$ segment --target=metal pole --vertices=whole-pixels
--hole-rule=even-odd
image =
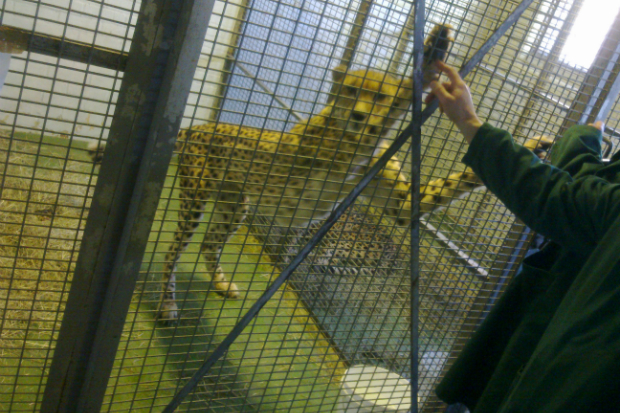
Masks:
[[[422,111],[423,76],[422,70],[424,55],[425,0],[415,0],[414,7],[413,61],[414,65],[413,78],[413,97],[411,126],[412,130],[412,140],[410,146],[412,183],[411,188],[411,228],[410,267],[411,291],[410,295],[411,303],[411,365],[410,369],[411,395],[411,413],[418,413],[418,354],[419,350],[418,343],[419,317],[419,257],[420,225],[419,214],[421,149],[422,127],[423,122]]]
[[[530,93],[524,109],[514,129],[513,136],[518,136],[522,131],[527,121],[531,116],[531,112],[537,100],[536,93],[544,88],[548,82],[550,77],[557,74],[551,69],[558,64],[560,55],[563,49],[569,34],[585,0],[577,0],[572,6],[566,18],[558,35],[557,39],[549,53],[543,67],[540,72],[535,84]],[[548,11],[551,16],[555,13],[555,9]],[[544,41],[544,35],[540,35],[540,42]]]
[[[398,73],[401,63],[402,65],[403,56],[411,35],[412,28],[417,27],[415,24],[415,6],[412,6],[411,11],[401,32],[398,43],[395,50],[394,56],[390,65],[388,72],[393,74]]]
[[[124,71],[127,63],[127,54],[122,52],[89,44],[66,40],[66,39],[33,32],[29,30],[3,25],[2,33],[12,39],[16,39],[19,45],[29,52],[65,59],[107,68],[113,70]]]
[[[590,123],[599,118],[599,114],[602,110],[609,111],[612,102],[617,96],[612,93],[620,72],[620,13],[619,13],[601,46],[594,61],[588,71],[578,93],[573,102],[566,118],[560,129],[560,135],[573,124]]]
[[[227,54],[225,62],[222,69],[222,77],[213,104],[214,109],[211,113],[211,121],[217,121],[220,115],[222,104],[226,97],[229,83],[233,73],[236,57],[239,53],[240,49],[240,39],[244,36],[247,24],[243,25],[247,20],[250,10],[250,6],[251,0],[242,0],[239,4],[240,9],[239,18],[236,19],[234,27],[232,30],[233,34],[228,47],[231,49]]]
[[[351,33],[350,33],[340,64],[350,67],[355,53],[361,39],[361,33],[367,22],[373,2],[372,0],[362,0],[362,1],[356,14]]]
[[[96,412],[100,410],[153,220],[187,99],[196,65],[203,45],[214,0],[148,0],[143,2],[134,36],[110,134],[82,243],[42,403],[42,412]]]
[[[371,8],[373,4],[373,0],[362,0],[358,10],[357,10],[351,33],[348,37],[347,43],[344,50],[343,55],[340,61],[340,65],[344,65],[348,68],[350,68],[356,51],[361,40],[361,35],[370,13]],[[330,103],[337,93],[337,84],[334,83],[330,91],[328,98],[328,103]]]

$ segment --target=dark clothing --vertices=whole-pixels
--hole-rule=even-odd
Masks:
[[[478,132],[463,160],[516,216],[534,230],[553,241],[541,251],[525,259],[520,273],[511,283],[437,388],[438,397],[449,403],[462,403],[475,413],[538,412],[620,412],[620,185],[612,183],[620,181],[620,161],[615,157],[609,165],[600,160],[601,132],[591,126],[577,126],[569,129],[561,140],[555,144],[551,156],[552,166],[544,164],[528,150],[514,143],[509,133],[486,124]]]

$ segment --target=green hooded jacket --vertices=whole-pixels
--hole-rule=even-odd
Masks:
[[[541,251],[525,259],[520,272],[513,280],[436,389],[438,396],[447,403],[463,403],[474,413],[539,412],[620,412],[620,184],[620,157],[615,156],[608,165],[601,161],[601,132],[590,126],[573,126],[554,146],[550,156],[551,165],[544,164],[530,151],[514,143],[509,133],[485,123],[475,136],[463,160],[516,216],[531,228],[552,241]]]

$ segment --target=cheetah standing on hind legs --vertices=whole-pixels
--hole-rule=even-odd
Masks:
[[[347,71],[347,67],[339,66],[333,72],[335,95],[320,113],[295,125],[289,132],[284,133],[220,123],[208,123],[180,131],[176,150],[179,154],[180,209],[177,230],[165,259],[160,316],[162,320],[176,320],[178,309],[175,299],[176,264],[189,243],[202,218],[207,203],[215,204],[201,248],[208,272],[212,274],[213,285],[219,294],[232,298],[240,296],[237,286],[227,280],[219,262],[223,247],[244,222],[251,208],[281,228],[304,228],[314,221],[325,218],[352,189],[386,149],[382,141],[412,102],[412,79],[402,79],[374,70]],[[401,225],[408,225],[411,205],[409,179],[401,173],[401,163],[395,156],[365,191],[372,205],[383,209]],[[446,179],[436,180],[421,188],[421,212],[425,213],[443,205],[481,185],[472,172],[455,173]],[[425,88],[440,75],[434,62],[444,60],[452,41],[450,25],[439,25],[434,27],[425,44],[423,79]]]

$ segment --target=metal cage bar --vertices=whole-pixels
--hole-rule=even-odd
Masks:
[[[474,67],[478,65],[489,51],[518,19],[533,2],[533,0],[526,0],[521,2],[496,30],[467,63],[463,67],[460,71],[461,76],[465,77]],[[481,314],[487,304],[490,293],[496,283],[490,276],[483,284],[472,308],[473,314]],[[469,337],[471,330],[471,326],[466,320],[453,347],[452,355],[448,357],[448,361],[444,366],[442,370],[445,372],[451,367],[451,361],[462,347],[464,341]],[[513,249],[518,243],[523,241],[521,236],[517,236],[516,240],[508,238],[500,250],[505,253],[500,255],[508,254],[511,258],[506,263],[508,269],[512,269],[512,265],[517,257],[512,256]],[[437,412],[444,409],[438,410],[437,406],[439,401],[436,395],[432,394],[429,401],[425,404],[424,413],[428,413]],[[438,107],[438,102],[432,102],[423,113],[434,111]],[[475,311],[477,306],[481,312]],[[507,234],[512,234],[513,228]],[[520,235],[522,231],[516,231]],[[493,284],[492,288],[487,284]],[[490,291],[486,295],[485,291]]]
[[[577,96],[571,105],[569,112],[560,129],[560,135],[573,124],[593,123],[611,109],[611,103],[616,99],[618,92],[618,78],[620,74],[620,12],[616,17],[612,26],[601,46],[594,61],[590,67]]]
[[[413,380],[413,399],[417,389],[420,407],[427,411],[444,407],[430,394],[447,360],[453,357],[482,317],[489,309],[524,252],[529,238],[528,229],[517,223],[511,226],[512,217],[492,196],[473,193],[471,198],[434,210],[413,226],[411,234],[403,235],[402,231],[385,224],[380,208],[363,211],[367,204],[356,205],[351,212],[346,212],[332,230],[323,245],[318,245],[296,271],[288,281],[289,297],[277,296],[265,304],[267,310],[288,311],[289,306],[307,311],[305,325],[316,330],[325,327],[319,335],[297,340],[287,332],[296,330],[294,322],[286,318],[280,318],[281,312],[271,319],[265,316],[266,310],[256,316],[257,325],[267,320],[270,325],[263,324],[251,334],[244,333],[199,384],[191,399],[182,404],[186,411],[206,410],[210,408],[237,407],[244,411],[280,410],[291,398],[297,402],[293,410],[324,411],[334,402],[333,393],[344,370],[354,363],[378,363]],[[234,258],[236,262],[225,264],[235,268],[231,274],[238,282],[248,285],[244,298],[237,301],[219,300],[206,296],[213,290],[208,287],[209,273],[196,270],[198,259],[179,270],[178,284],[188,289],[180,291],[182,315],[176,325],[157,325],[152,316],[156,311],[155,285],[161,285],[153,279],[167,259],[163,259],[163,249],[171,235],[171,214],[176,213],[178,199],[172,194],[179,177],[177,165],[172,162],[162,196],[149,198],[153,204],[157,198],[160,204],[148,243],[145,234],[147,221],[131,223],[132,217],[126,219],[117,214],[100,215],[104,202],[98,193],[82,248],[97,241],[93,236],[94,224],[128,222],[127,233],[118,233],[119,245],[109,262],[102,263],[112,248],[98,253],[93,249],[82,254],[93,259],[92,272],[84,274],[84,257],[80,256],[74,284],[79,293],[86,292],[90,282],[94,287],[80,299],[73,290],[54,362],[54,372],[49,378],[49,385],[65,379],[55,372],[57,366],[67,361],[67,351],[78,353],[88,346],[70,335],[83,326],[77,322],[95,318],[95,307],[99,306],[102,324],[84,332],[92,335],[93,353],[77,360],[83,368],[76,377],[86,377],[84,383],[67,382],[80,392],[80,408],[95,408],[97,401],[83,402],[89,390],[106,391],[103,411],[119,411],[119,405],[131,397],[131,410],[146,406],[152,411],[157,411],[167,404],[172,396],[211,354],[240,316],[230,308],[249,308],[268,283],[261,279],[268,271],[243,269],[244,251]],[[423,1],[400,2],[377,0],[363,0],[335,5],[339,10],[330,16],[324,3],[307,0],[293,4],[277,1],[248,1],[230,2],[223,0],[210,22],[210,31],[198,65],[201,74],[196,76],[183,121],[193,126],[214,119],[233,124],[242,124],[252,117],[258,122],[265,121],[260,133],[280,132],[295,121],[291,118],[297,113],[311,116],[330,92],[325,77],[332,65],[339,63],[336,55],[341,53],[346,63],[373,67],[374,62],[394,73],[399,65],[410,72],[413,60],[420,51],[420,38],[424,23],[416,13]],[[481,99],[479,110],[492,109],[487,119],[516,132],[517,140],[532,130],[556,133],[565,116],[571,102],[579,101],[578,93],[601,118],[620,87],[617,62],[613,56],[601,57],[590,70],[606,68],[608,79],[592,77],[597,83],[595,90],[582,90],[579,86],[587,83],[585,70],[572,69],[558,61],[559,74],[552,71],[554,58],[576,13],[562,14],[581,0],[546,0],[535,2],[542,8],[535,11],[532,17],[527,14],[513,29],[505,32],[497,47],[475,55],[475,59],[464,66],[463,76],[476,65],[470,82],[474,99]],[[493,37],[496,43],[501,36],[490,35],[517,6],[518,2],[452,0],[446,1],[436,0],[425,4],[427,18],[431,21],[453,24],[457,33],[450,59],[456,67],[481,44]],[[459,168],[456,162],[464,147],[442,117],[431,116],[436,106],[431,105],[423,111],[414,105],[413,123],[408,131],[415,135],[413,146],[406,151],[412,158],[413,197],[419,196],[420,178],[442,178]],[[86,74],[106,68],[116,71],[113,76],[117,80],[127,68],[126,78],[130,78],[132,72],[124,46],[116,50],[95,47],[109,43],[93,41],[93,45],[76,41],[77,36],[47,35],[38,27],[32,31],[20,29],[13,30],[32,54],[22,61],[51,62],[51,68],[71,67],[69,60],[87,65]],[[340,240],[354,244],[348,251],[349,256],[364,246],[364,234],[373,232],[384,237],[379,242],[384,263],[371,264],[341,260],[325,252],[332,246],[346,250]],[[277,225],[251,222],[248,216],[249,231],[233,242],[238,248],[252,250],[257,245],[264,246],[260,253],[251,252],[247,255],[269,260],[276,256],[267,250],[279,248],[269,237],[261,239],[254,230],[262,225],[273,228]],[[120,170],[136,163],[129,148],[140,145],[116,139],[123,119],[115,119],[109,151]],[[55,108],[71,108],[70,103],[63,100],[69,93],[53,91],[55,100],[41,105],[45,111],[42,127],[35,126],[31,129],[41,133],[55,130],[47,126],[55,121],[51,114]],[[288,240],[296,246],[284,245],[286,258],[271,264],[276,271],[286,267],[294,255],[310,238],[320,223],[313,223],[304,236]],[[9,378],[9,383],[1,383],[9,392],[11,406],[17,410],[13,401],[21,393],[19,376],[27,376],[29,366],[23,363],[12,377],[4,373],[0,378]],[[20,138],[4,131],[0,136],[0,143],[11,141],[8,152],[12,155],[26,155],[38,159],[46,156],[43,139],[34,154],[18,148],[14,142]],[[282,49],[277,52],[253,48],[244,41],[262,41],[255,32],[245,30],[251,23],[268,33],[271,45]],[[135,375],[157,388],[149,397],[123,382]],[[326,380],[330,383],[308,397],[290,394],[312,381]],[[111,186],[110,181],[125,175],[106,164],[99,176],[100,187]],[[360,281],[359,275],[343,275],[345,271],[361,271],[362,268],[382,273],[382,277]],[[80,14],[81,0],[70,0],[67,6],[52,5],[55,11]],[[277,386],[282,377],[295,379],[299,368],[310,377],[301,384]],[[130,347],[140,342],[163,356],[159,357],[132,353]],[[267,99],[254,99],[253,104],[268,112],[254,111],[242,104],[252,101],[257,87],[266,93]],[[269,360],[273,354],[291,350],[295,353],[290,364],[274,357],[273,365]],[[36,103],[31,96],[12,98],[18,103],[13,116],[21,115],[19,105]],[[77,314],[76,305],[91,298],[94,303],[87,314]],[[100,11],[87,14],[98,24],[114,20]],[[22,81],[21,88],[43,93],[47,90],[39,84]],[[63,16],[62,31],[80,29],[79,24]],[[270,334],[272,330],[286,330],[286,345],[273,344],[279,336]],[[95,277],[104,273],[103,268],[120,268],[124,261],[128,266],[121,271],[111,270],[112,279]],[[369,300],[374,284],[381,284],[381,296],[375,301]],[[288,61],[290,52],[295,65],[278,67],[270,65],[276,60]],[[105,140],[105,132],[96,138],[69,132],[70,138]],[[154,150],[161,150],[160,160],[164,160],[173,138]],[[136,207],[127,214],[137,214],[139,220],[149,214],[149,210]],[[133,292],[133,298],[123,331],[118,329],[127,313],[127,307],[123,307]],[[36,217],[40,209],[28,212],[28,206],[37,206],[38,201],[28,199],[25,212]],[[14,298],[6,299],[3,295],[0,300],[6,315]],[[420,291],[407,285],[410,268],[413,272],[412,284],[419,280]],[[561,32],[551,47],[544,47],[544,43],[557,31]],[[254,344],[256,331],[267,336],[265,343]],[[520,40],[534,45],[529,56],[521,47]],[[249,368],[261,365],[275,375],[260,371],[248,373]],[[223,328],[199,330],[209,323],[226,324]],[[148,378],[154,363],[162,373],[153,379]],[[191,341],[187,347],[180,346],[169,336]],[[535,116],[530,115],[538,112],[538,106],[543,107],[538,124],[533,126]],[[130,20],[124,41],[128,41],[135,20]],[[149,158],[148,153],[152,148],[146,145],[145,154],[142,165],[159,155]],[[7,297],[20,288],[17,284],[9,284]],[[76,117],[73,129],[89,123]],[[101,86],[112,95],[119,90],[114,86]],[[325,28],[328,33],[309,35],[316,28]],[[131,371],[133,362],[140,364],[139,375]],[[256,15],[249,18],[255,11],[267,17],[264,24]],[[345,270],[328,279],[328,270]],[[115,359],[116,363],[111,372],[105,373],[105,368]],[[66,271],[65,286],[70,284],[72,272]],[[56,73],[40,79],[56,82]],[[170,139],[176,130],[171,126],[165,130]],[[11,68],[13,76],[21,75],[19,66]],[[79,112],[97,115],[98,111],[88,108]],[[106,115],[113,106],[115,98],[109,98]],[[68,387],[62,396],[68,401],[72,390]],[[311,295],[316,287],[326,289],[319,295]],[[76,370],[67,364],[66,373],[73,376]],[[372,318],[372,322],[363,321],[353,325],[350,320],[360,321],[365,317]],[[287,114],[272,112],[280,104]],[[28,4],[47,7],[48,3],[32,1]],[[343,230],[343,225],[357,225],[356,230]],[[391,247],[404,253],[384,254]],[[236,116],[219,118],[218,113],[232,113]],[[139,251],[146,241],[146,252],[143,259]],[[60,299],[58,309],[54,310],[57,318],[62,315]],[[127,193],[121,187],[118,191],[116,200]],[[305,42],[292,42],[290,36],[303,38]],[[294,61],[305,52],[304,47],[314,52]],[[118,105],[117,114],[127,105],[121,100]],[[37,318],[33,310],[24,323]],[[28,326],[25,330],[26,336],[38,327]],[[45,378],[50,365],[44,363],[45,369],[40,377]],[[418,126],[430,119],[422,130],[424,134],[418,132]],[[380,311],[398,320],[391,323]],[[104,372],[95,371],[103,359]],[[238,106],[226,106],[227,101],[240,102]],[[141,263],[139,285],[134,283]],[[41,21],[49,24],[49,16],[41,15]],[[137,338],[133,333],[148,335],[148,339]],[[324,346],[323,352],[313,353],[315,347]],[[283,127],[272,127],[273,121],[282,122]],[[409,155],[403,160],[406,150],[398,154],[406,164]],[[410,251],[412,255],[409,268],[405,265]],[[12,80],[10,86],[19,90],[18,82]],[[420,137],[433,140],[419,145]],[[347,286],[357,282],[356,289],[346,290]],[[265,271],[255,280],[244,278],[257,276],[259,271]],[[316,20],[304,20],[311,12]],[[308,24],[307,30],[297,30],[302,24]],[[400,62],[402,56],[411,56],[407,62]],[[22,347],[27,361],[27,342]],[[267,394],[267,389],[278,392],[276,396]],[[84,25],[84,30],[95,33],[90,26]],[[14,279],[3,274],[0,281]],[[164,69],[152,63],[153,71]],[[122,100],[126,98],[126,89],[123,85]],[[504,114],[511,120],[496,119]],[[137,30],[134,43],[138,42],[140,34]],[[147,79],[151,75],[143,70],[142,75]],[[565,21],[564,30],[556,24]],[[119,352],[113,352],[120,339]],[[242,77],[245,72],[244,82],[234,83]],[[81,235],[75,235],[76,242],[81,242]],[[36,290],[44,290],[45,286],[36,285]],[[207,343],[201,347],[192,345],[200,342]],[[139,196],[134,192],[134,200],[139,203]],[[88,99],[83,92],[77,98]],[[37,391],[30,391],[36,397],[41,397]],[[381,231],[373,230],[373,226],[382,227]],[[73,86],[81,87],[80,82],[73,82]],[[287,76],[298,76],[293,82]],[[162,123],[172,124],[167,120],[159,119]],[[175,100],[181,108],[185,103]],[[71,348],[63,349],[68,341]],[[219,51],[208,50],[211,45]],[[46,168],[38,165],[39,172]],[[107,2],[90,2],[102,5]],[[81,211],[85,216],[87,206]],[[0,289],[0,293],[5,294],[6,289]],[[46,181],[53,185],[53,178]],[[269,345],[273,345],[274,351],[269,350]],[[321,371],[315,375],[311,370]],[[97,175],[91,171],[92,179]]]
[[[413,86],[412,122],[410,126],[412,130],[411,143],[409,148],[411,159],[411,197],[412,201],[411,216],[411,227],[410,270],[411,330],[411,393],[411,413],[418,413],[418,396],[419,386],[418,379],[419,345],[418,335],[419,327],[419,310],[420,246],[420,212],[419,207],[422,127],[424,121],[422,113],[423,75],[422,69],[424,48],[425,0],[418,0],[413,4],[414,10],[413,17],[415,22],[413,40],[413,59],[414,63]],[[402,55],[397,57],[401,61]]]
[[[194,68],[205,38],[207,24],[214,1],[144,1],[132,45],[111,131],[109,145],[100,172],[107,179],[99,181],[84,236],[42,404],[42,412],[75,412],[98,411],[102,402],[149,233],[187,98]]]
[[[12,42],[23,45],[24,50],[31,52],[53,57],[61,58],[81,62],[89,62],[94,65],[101,67],[120,71],[124,71],[126,67],[128,58],[127,54],[113,50],[75,41],[70,41],[57,37],[35,33],[8,25],[2,25],[2,35],[11,38]]]

